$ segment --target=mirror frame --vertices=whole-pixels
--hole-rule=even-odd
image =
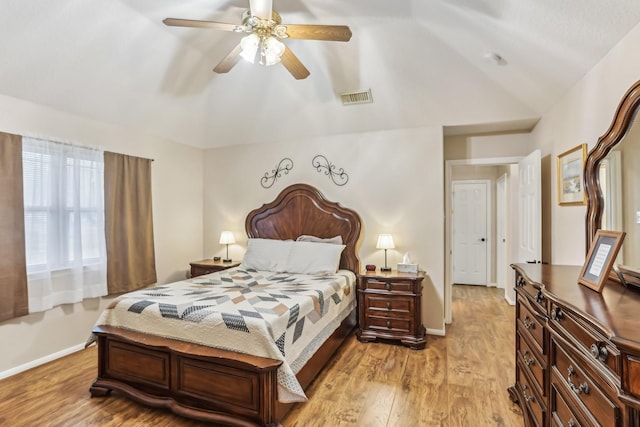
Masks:
[[[588,252],[597,231],[601,226],[602,214],[604,207],[604,203],[599,183],[599,169],[601,161],[608,155],[612,148],[618,144],[625,136],[633,122],[635,115],[639,110],[640,102],[640,79],[630,87],[620,101],[610,126],[608,130],[599,138],[593,149],[589,151],[585,164],[584,173],[584,183],[587,199],[587,211],[585,220],[586,230],[586,247],[585,254]]]

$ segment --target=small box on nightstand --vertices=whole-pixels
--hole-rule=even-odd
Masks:
[[[411,273],[417,273],[419,270],[419,266],[420,265],[411,263],[411,264],[398,263],[397,266],[397,270],[398,272]]]

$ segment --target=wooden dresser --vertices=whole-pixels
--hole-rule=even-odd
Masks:
[[[426,344],[426,332],[421,319],[421,308],[422,282],[425,276],[424,272],[414,273],[399,273],[394,271],[387,273],[383,272],[377,273],[373,272],[360,275],[358,282],[358,301],[359,325],[355,335],[362,343],[382,339],[397,340],[413,349],[423,349]]]
[[[627,426],[640,427],[640,289],[628,288],[610,280],[600,294],[577,283],[580,266],[558,266],[534,264],[518,264],[512,266],[516,273],[516,326],[515,349],[516,364],[515,385],[509,389],[512,400],[521,406],[527,426]]]

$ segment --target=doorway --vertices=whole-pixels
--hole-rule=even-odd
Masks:
[[[452,301],[451,297],[453,290],[452,257],[453,253],[452,236],[452,213],[452,182],[460,180],[489,179],[494,183],[503,172],[514,179],[508,180],[507,194],[511,194],[514,190],[514,183],[518,182],[517,175],[518,163],[523,157],[499,157],[495,158],[449,160],[445,161],[445,250],[445,277],[444,304],[445,324],[450,324],[452,320]],[[495,287],[495,274],[492,278],[491,265],[488,271],[490,285]],[[495,242],[495,224],[488,235]],[[513,202],[510,198],[508,211],[513,212]],[[495,209],[495,200],[489,205]],[[463,173],[459,173],[459,169],[463,169]],[[494,260],[496,255],[492,255]],[[507,283],[511,280],[507,278]]]

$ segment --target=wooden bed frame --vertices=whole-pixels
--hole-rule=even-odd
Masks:
[[[277,402],[277,370],[281,361],[258,357],[106,326],[97,326],[93,331],[97,337],[98,353],[98,376],[90,388],[91,396],[106,396],[114,389],[145,405],[167,408],[179,415],[204,421],[233,426],[281,426],[280,421],[292,405]],[[274,201],[250,212],[246,219],[245,227],[249,237],[284,239],[294,239],[303,234],[326,238],[341,235],[346,246],[341,258],[340,267],[358,273],[359,269],[357,246],[361,229],[361,220],[356,212],[326,200],[318,190],[306,184],[297,184],[284,189]],[[303,388],[307,387],[357,324],[355,309],[300,371],[296,376]]]

